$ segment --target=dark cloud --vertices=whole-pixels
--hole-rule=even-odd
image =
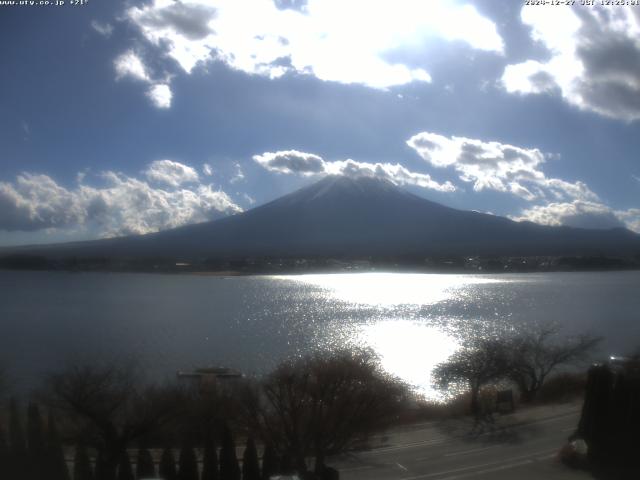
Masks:
[[[320,157],[313,154],[301,152],[293,150],[283,151],[273,153],[267,152],[262,155],[257,155],[253,157],[255,161],[264,167],[269,170],[285,173],[312,174],[320,173],[325,171],[325,161]]]
[[[449,138],[432,132],[421,132],[410,138],[406,143],[427,162],[436,167],[453,167],[463,181],[472,183],[475,191],[489,190],[508,192],[529,201],[543,198],[556,199],[577,199],[587,201],[595,201],[599,198],[587,185],[580,181],[570,182],[557,178],[547,177],[542,169],[546,159],[544,154],[537,148],[523,148],[494,141],[487,142],[477,139],[453,136]]]
[[[414,140],[411,146],[416,149],[433,150],[439,148],[439,144],[435,142],[429,140],[423,137],[417,136]]]
[[[626,225],[611,212],[607,212],[605,213],[581,213],[573,215],[569,215],[563,218],[563,225],[580,228],[597,229],[624,228]]]
[[[567,16],[568,27],[556,19],[531,13],[532,9],[523,8],[523,20],[532,27],[532,38],[541,40],[548,48],[553,57],[547,62],[528,61],[506,67],[502,80],[508,91],[528,94],[549,92],[558,88],[565,100],[582,109],[591,110],[609,117],[629,121],[640,119],[640,45],[637,41],[638,13],[632,8],[575,8],[562,13]],[[572,23],[578,23],[569,40],[556,29],[569,28]]]
[[[405,185],[413,185],[441,192],[452,192],[456,190],[455,186],[450,182],[440,183],[432,179],[430,175],[411,171],[399,164],[358,162],[351,159],[334,161],[326,161],[316,155],[292,150],[272,153],[267,151],[261,155],[254,155],[253,159],[264,168],[270,171],[286,174],[295,174],[303,176],[322,175],[342,175],[352,177],[366,177],[386,179],[396,184]]]
[[[308,0],[274,0],[274,3],[278,9],[283,10],[294,10],[304,12],[307,6]]]
[[[290,56],[284,56],[276,59],[268,65],[276,67],[277,66],[289,68],[294,68],[292,64],[292,61]]]
[[[65,189],[57,184],[48,176],[25,173],[17,177],[15,184],[0,182],[0,229],[7,231],[32,231],[49,228],[66,227],[78,223],[83,218],[83,211],[77,206],[75,196]]]
[[[184,4],[178,1],[172,5],[159,9],[150,9],[138,20],[141,24],[148,27],[161,28],[170,27],[183,36],[191,40],[200,40],[215,32],[207,25],[216,15],[216,9],[202,5]]]
[[[15,197],[9,195],[4,191],[0,191],[0,229],[7,231],[34,231],[53,226],[51,222],[41,218],[33,218],[30,211],[26,205],[21,205],[15,201]]]
[[[600,83],[580,82],[580,92],[582,97],[587,104],[595,110],[612,117],[628,120],[634,120],[640,118],[640,88],[620,82],[609,81]]]
[[[214,189],[212,185],[199,183],[195,178],[186,188],[181,181],[168,182],[167,180],[184,180],[184,172],[191,168],[173,161],[171,166],[182,166],[181,171],[167,170],[167,164],[154,162],[145,173],[147,177],[161,169],[162,176],[153,180],[162,180],[166,185],[156,187],[143,180],[108,171],[99,176],[107,184],[99,187],[87,185],[82,177],[76,187],[68,189],[60,185],[49,176],[24,173],[18,176],[14,183],[0,182],[0,230],[29,232],[45,229],[82,228],[91,225],[102,237],[126,234],[141,234],[217,218],[223,214],[237,213],[242,210],[223,191]]]
[[[638,212],[633,209],[625,211],[615,211],[608,206],[598,202],[576,200],[568,203],[550,203],[546,205],[538,205],[523,211],[520,217],[513,218],[520,221],[524,220],[547,225],[561,225],[579,228],[599,229],[622,228],[637,228]]]
[[[475,165],[481,168],[485,167],[490,168],[497,168],[499,162],[502,161],[511,159],[501,151],[499,156],[492,156],[490,151],[484,145],[466,142],[462,142],[460,146],[460,151],[457,162],[461,164],[471,165]]]
[[[536,91],[546,91],[551,90],[558,87],[552,75],[547,72],[539,71],[529,76],[529,80],[533,86]]]
[[[586,69],[586,76],[607,79],[625,78],[634,79],[640,78],[640,48],[630,42],[628,37],[618,35],[607,37],[604,32],[585,33],[585,37],[595,35],[597,39],[579,46],[576,51]]]

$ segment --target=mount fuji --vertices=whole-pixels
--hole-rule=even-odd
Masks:
[[[389,181],[365,177],[328,176],[316,183],[246,212],[213,221],[185,226],[157,233],[83,242],[3,249],[0,254],[25,253],[55,258],[70,257],[148,258],[159,257],[190,259],[213,257],[347,257],[421,255],[487,255],[510,256],[555,255],[640,255],[640,236],[623,228],[600,230],[538,225],[530,222],[518,222],[499,216],[450,208],[407,192]]]

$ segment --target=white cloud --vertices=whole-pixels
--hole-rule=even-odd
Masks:
[[[150,180],[171,186],[178,187],[186,183],[192,183],[200,181],[197,171],[191,167],[175,161],[165,159],[153,161],[144,172],[145,176]]]
[[[322,173],[325,173],[326,168],[325,161],[317,155],[293,150],[288,151],[266,152],[261,155],[254,155],[252,159],[269,171],[287,174],[297,174],[305,176],[309,176]]]
[[[178,2],[155,0],[150,4],[127,10],[128,18],[139,27],[148,40],[161,47],[189,74],[198,63],[215,58],[240,71],[276,78],[288,72],[311,74],[322,80],[361,84],[376,88],[384,88],[416,81],[429,82],[430,77],[426,70],[399,62],[392,62],[384,55],[393,50],[406,50],[421,53],[432,38],[463,42],[475,49],[503,53],[503,42],[492,22],[478,13],[472,5],[460,5],[454,1],[426,2],[422,0],[382,0],[373,2],[366,0],[309,0],[302,9],[279,8],[273,0],[253,0],[249,9],[246,3],[235,0],[185,0]]]
[[[400,164],[358,162],[350,159],[338,161],[326,161],[317,155],[293,150],[288,151],[268,152],[253,156],[253,160],[269,171],[285,174],[295,174],[303,176],[324,175],[342,175],[354,177],[363,176],[387,179],[396,184],[403,185],[413,185],[438,191],[449,192],[455,191],[455,186],[449,182],[439,183],[432,179],[429,175],[410,171]]]
[[[170,108],[172,99],[172,92],[168,84],[155,84],[148,89],[146,93],[147,96],[152,102],[156,107],[166,109]]]
[[[455,186],[448,181],[444,183],[439,183],[433,180],[430,175],[410,171],[400,164],[359,162],[349,159],[342,161],[327,162],[327,172],[331,174],[336,174],[354,177],[363,176],[387,179],[396,184],[403,185],[413,185],[433,190],[444,192],[452,192],[456,190]]]
[[[617,210],[615,213],[617,217],[624,221],[627,227],[628,228],[640,234],[640,208],[632,208],[625,210]]]
[[[407,140],[407,145],[414,149],[425,161],[438,168],[454,168],[461,180],[472,183],[474,191],[491,190],[509,193],[529,201],[538,199],[561,200],[570,200],[577,199],[589,201],[597,201],[599,197],[580,181],[570,182],[555,178],[547,178],[542,169],[547,157],[539,149],[514,146],[493,141],[487,142],[481,140],[455,136],[447,137],[429,132],[421,132]]]
[[[92,20],[90,24],[93,29],[100,34],[105,37],[109,38],[112,34],[114,29],[112,25],[108,23],[101,23],[95,20]]]
[[[558,87],[554,78],[546,69],[544,64],[533,60],[528,60],[525,62],[514,65],[509,65],[506,67],[502,77],[503,84],[509,93],[536,94],[555,91]]]
[[[149,85],[146,95],[155,107],[163,109],[170,109],[172,98],[172,92],[169,84],[165,81],[158,81],[153,79],[148,69],[139,55],[132,50],[129,50],[119,56],[114,61],[114,67],[116,71],[116,81],[127,77],[143,82]]]
[[[555,178],[548,178],[543,182],[543,186],[550,192],[553,197],[559,200],[569,198],[578,199],[588,201],[598,201],[599,197],[582,181],[570,182]]]
[[[86,211],[78,205],[76,196],[70,191],[59,185],[48,176],[28,173],[23,173],[17,177],[15,183],[0,182],[0,229],[11,231],[32,231],[57,226],[63,227],[84,221]]]
[[[112,172],[107,172],[102,175],[108,185],[102,188],[83,187],[80,192],[81,197],[91,213],[90,220],[99,225],[106,236],[129,234],[142,234],[193,223],[214,219],[222,215],[240,212],[241,210],[224,192],[215,190],[211,185],[197,184],[189,188],[155,188],[144,181]]]
[[[121,79],[126,77],[130,77],[136,80],[147,82],[151,81],[147,68],[140,57],[132,50],[129,50],[119,56],[114,61],[114,65],[116,72],[116,79]]]
[[[583,228],[595,228],[602,229],[624,227],[640,233],[640,209],[615,210],[604,204],[597,202],[575,200],[571,202],[562,202],[536,206],[522,211],[520,215],[511,217],[513,219],[519,221],[529,221],[540,224],[557,226],[562,225]]]
[[[256,203],[255,199],[248,194],[244,192],[242,196],[246,202],[250,205],[254,205]]]
[[[202,167],[203,174],[206,176],[212,176],[213,174],[213,170],[211,166],[207,163],[204,163]]]
[[[234,165],[235,172],[233,176],[230,181],[230,183],[234,184],[245,180],[245,175],[240,164],[236,162]]]
[[[531,60],[507,66],[501,79],[508,93],[535,94],[558,91],[567,102],[581,109],[593,111],[606,116],[627,121],[640,120],[640,16],[634,7],[607,8],[591,7],[575,7],[549,10],[538,6],[524,6],[521,12],[522,22],[531,27],[531,37],[542,44],[552,53],[550,60],[543,62]]]
[[[110,171],[99,174],[102,186],[88,185],[85,176],[81,176],[76,187],[70,189],[57,184],[50,176],[25,173],[18,176],[14,183],[0,182],[0,230],[11,231],[32,231],[44,229],[84,229],[98,232],[98,236],[113,236],[127,234],[142,234],[216,218],[222,215],[240,212],[241,208],[237,205],[223,192],[215,189],[210,185],[199,183],[196,175],[194,180],[191,167],[174,162],[155,164],[144,172],[152,182]],[[162,182],[162,186],[153,186],[155,181]]]

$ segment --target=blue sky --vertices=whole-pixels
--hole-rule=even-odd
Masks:
[[[423,197],[458,208],[471,209],[547,224],[603,228],[624,226],[640,233],[640,7],[524,6],[514,1],[330,0],[193,0],[90,1],[84,5],[0,6],[0,45],[11,45],[0,52],[0,245],[61,241],[150,232],[231,214],[259,205],[330,174],[375,176],[387,179]]]

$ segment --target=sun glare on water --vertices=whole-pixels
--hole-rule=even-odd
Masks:
[[[431,370],[439,363],[454,353],[460,347],[456,339],[433,326],[419,322],[396,319],[376,322],[362,325],[356,331],[356,340],[361,344],[372,348],[380,357],[381,365],[386,371],[408,383],[415,391],[433,400],[441,399],[443,394],[432,387]]]
[[[415,391],[432,400],[440,400],[445,398],[442,393],[433,388],[431,374],[433,368],[460,348],[459,340],[444,329],[441,319],[416,318],[415,310],[467,294],[472,286],[500,282],[498,280],[466,275],[383,273],[355,273],[349,274],[325,274],[278,277],[320,289],[318,293],[326,299],[348,304],[357,309],[371,310],[371,317],[349,324],[332,324],[332,332],[326,332],[336,337],[343,346],[351,345],[373,349],[380,358],[381,365],[386,371],[411,385]]]
[[[474,278],[468,275],[416,274],[376,273],[357,273],[355,274],[323,274],[279,277],[316,286],[326,291],[326,293],[337,300],[349,303],[381,307],[391,307],[401,305],[431,305],[448,299],[459,289],[470,285],[492,283],[498,281],[479,277]]]

